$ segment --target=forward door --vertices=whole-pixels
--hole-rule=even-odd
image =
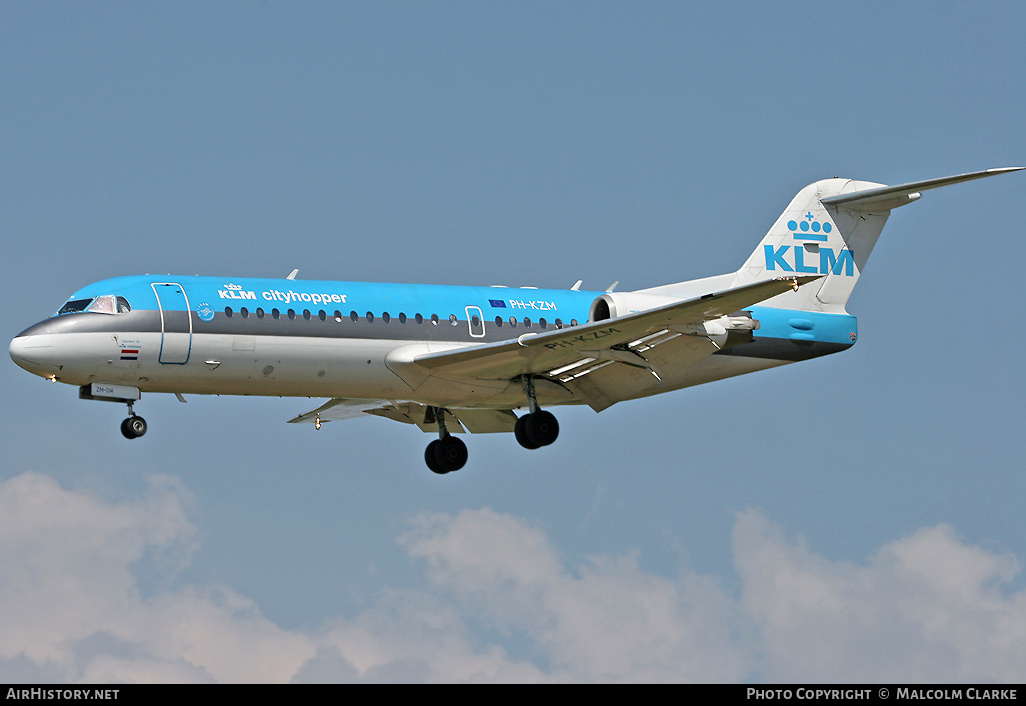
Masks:
[[[177,283],[153,283],[152,287],[156,296],[160,310],[162,335],[159,362],[163,364],[187,364],[191,351],[192,323],[189,302],[183,287]]]

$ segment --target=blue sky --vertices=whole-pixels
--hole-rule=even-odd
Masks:
[[[320,429],[284,423],[319,400],[146,395],[137,409],[151,424],[147,437],[127,443],[118,432],[122,406],[77,400],[76,391],[0,365],[5,397],[0,491],[0,680],[665,681],[996,680],[1026,679],[1022,428],[1024,334],[1017,302],[1026,246],[1021,236],[1022,174],[936,190],[893,214],[847,309],[859,317],[860,343],[843,354],[610,408],[557,410],[562,434],[554,446],[530,454],[505,435],[470,436],[467,469],[439,479],[422,466],[426,434],[382,419],[337,422]],[[118,274],[162,273],[274,277],[299,267],[301,278],[470,284],[639,288],[734,271],[801,187],[832,175],[892,184],[1026,162],[1022,130],[1025,9],[1016,3],[282,3],[4,3],[0,9],[0,235],[4,243],[2,327],[8,338],[57,309],[72,290]]]

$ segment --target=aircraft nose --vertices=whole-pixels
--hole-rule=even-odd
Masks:
[[[9,355],[15,363],[27,371],[40,376],[48,377],[60,371],[61,367],[55,359],[52,335],[22,335],[14,338],[11,342],[9,348]]]

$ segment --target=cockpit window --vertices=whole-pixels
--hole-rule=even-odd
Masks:
[[[83,311],[90,303],[93,299],[82,299],[78,300],[73,300],[69,301],[58,311],[58,315]]]
[[[116,310],[114,296],[110,295],[104,295],[96,298],[86,311],[96,313],[114,314]]]
[[[57,313],[57,315],[86,311],[94,313],[116,314],[131,312],[131,305],[123,296],[103,295],[92,299],[81,299],[68,301]]]

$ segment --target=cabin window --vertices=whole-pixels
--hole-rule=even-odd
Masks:
[[[530,328],[531,326],[531,319],[528,317],[524,317],[523,322],[525,327]]]
[[[516,317],[511,316],[509,319],[510,324],[512,327],[516,327],[517,323],[517,321]]]
[[[280,312],[277,308],[273,308],[271,314],[273,319],[277,320],[280,316]]]
[[[117,313],[127,313],[131,311],[131,307],[128,301],[124,297],[118,296],[116,297],[117,309]]]
[[[432,314],[431,317],[431,321],[432,325],[438,325],[439,321],[439,318],[437,314]]]
[[[407,316],[402,312],[401,311],[398,317],[400,323],[405,324],[407,321]]]
[[[540,318],[538,324],[539,322],[540,327],[544,329],[547,328],[547,322],[545,318]]]
[[[495,323],[497,327],[501,327],[503,325],[503,321],[501,317],[500,316],[496,316],[495,321]]]
[[[304,309],[303,314],[304,319],[308,321],[311,319],[311,314],[310,310],[306,309]]]
[[[334,318],[337,323],[341,323],[343,319],[341,312],[337,309],[334,313]]]
[[[319,310],[318,315],[319,319],[323,322],[324,321],[326,321],[327,315],[325,311],[323,310]]]
[[[243,318],[248,318],[249,312],[247,308],[243,306],[240,310],[240,313]]]
[[[386,323],[390,323],[390,316],[388,312],[384,312],[382,315],[382,321]]]
[[[458,320],[455,314],[451,314],[449,318],[450,323],[453,327],[454,326],[458,325]]]
[[[369,311],[366,314],[366,320],[369,322],[373,322],[375,317],[373,313]]]
[[[231,307],[226,307],[224,311],[226,317],[231,318],[233,314],[233,311]]]
[[[296,316],[296,311],[290,308],[287,312],[287,315],[290,320],[294,320]]]
[[[422,324],[424,320],[423,316],[419,313],[418,312],[415,316],[415,320],[417,324]]]
[[[355,323],[359,320],[359,316],[355,310],[354,310],[350,312],[350,317],[351,321]]]
[[[256,313],[257,317],[261,319],[264,318],[265,313],[263,309],[259,307],[256,311]]]
[[[558,318],[554,321],[557,329],[561,329],[563,328],[563,324],[562,319]]]
[[[572,326],[576,326],[578,325],[578,321],[576,319],[572,319],[570,325]]]

